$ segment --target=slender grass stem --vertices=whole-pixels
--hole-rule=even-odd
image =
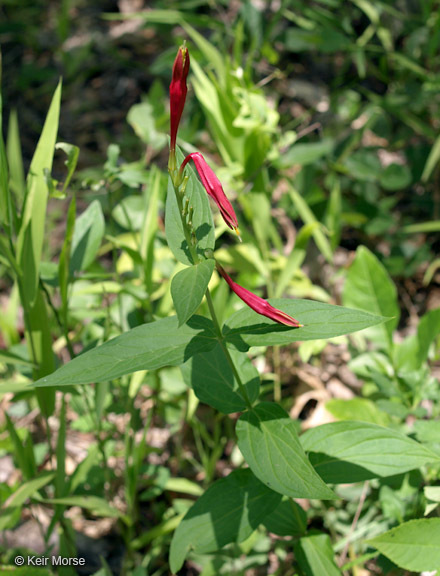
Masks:
[[[67,323],[67,319],[63,313],[64,317],[62,321],[58,312],[52,300],[49,292],[44,284],[40,278],[40,287],[46,298],[48,304],[54,315],[56,321],[61,331],[64,336],[66,341],[66,345],[71,359],[75,358],[75,355],[72,343],[70,339],[69,334]]]

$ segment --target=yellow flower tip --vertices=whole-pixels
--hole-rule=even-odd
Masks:
[[[239,229],[237,226],[235,229],[234,227],[234,230],[236,233],[240,242],[242,242],[242,240]]]
[[[182,64],[184,68],[186,60],[188,54],[188,50],[186,46],[186,42],[184,41],[183,45],[180,48],[180,49],[182,56]]]

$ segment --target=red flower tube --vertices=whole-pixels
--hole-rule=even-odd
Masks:
[[[304,326],[293,318],[280,310],[273,307],[265,300],[261,298],[234,282],[220,265],[216,263],[217,270],[226,281],[230,287],[237,295],[243,301],[253,310],[258,313],[273,320],[278,323],[288,326],[298,328]]]
[[[187,88],[186,81],[189,70],[190,61],[188,49],[184,46],[179,48],[173,67],[172,78],[169,91],[170,97],[170,152],[174,153],[176,145],[177,132],[184,107],[187,93]]]
[[[184,160],[180,168],[180,176],[182,176],[185,167],[189,160],[193,161],[200,178],[205,189],[208,194],[216,203],[226,224],[239,235],[238,222],[235,212],[231,204],[227,198],[219,180],[213,171],[207,163],[201,153],[197,152],[188,155]]]

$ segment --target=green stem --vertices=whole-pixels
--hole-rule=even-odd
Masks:
[[[190,231],[184,215],[184,210],[182,200],[182,195],[179,189],[179,185],[176,185],[176,177],[170,171],[170,177],[172,181],[181,220],[185,239],[188,245],[188,248],[192,257],[194,265],[198,263],[198,257],[197,252],[193,244]]]
[[[66,341],[66,345],[71,359],[75,357],[73,346],[70,339],[69,334],[67,323],[67,315],[63,313],[63,322],[61,319],[58,312],[44,283],[40,280],[39,284],[42,291],[45,295],[48,305],[52,311],[59,328],[64,336]]]
[[[208,287],[205,294],[208,305],[213,322],[218,338],[219,342],[231,368],[235,379],[236,379],[240,392],[248,407],[250,410],[252,408],[252,404],[250,400],[246,389],[243,383],[232,358],[229,350],[224,343],[220,326],[215,310],[210,292]]]
[[[29,310],[26,299],[24,295],[23,287],[21,281],[21,277],[17,275],[17,281],[20,298],[22,304],[26,329],[28,333],[31,353],[32,357],[32,361],[35,366],[40,367],[40,360],[37,354],[34,342]]]
[[[273,346],[273,363],[275,376],[274,387],[274,402],[280,402],[282,398],[281,387],[281,365],[280,346]]]
[[[281,363],[280,346],[274,346],[272,360],[273,358],[273,367],[275,376],[274,385],[274,402],[280,402],[282,398],[281,381]],[[267,257],[267,249],[263,253],[263,248],[261,248],[263,258],[266,264],[266,269],[268,270],[267,283],[267,287],[268,297],[271,298],[274,296],[274,286],[272,272],[271,268],[270,263]]]
[[[227,359],[239,387],[240,392],[248,408],[251,409],[252,407],[247,391],[242,381],[235,365],[228,349],[224,343],[220,326],[215,310],[209,289],[207,289],[205,295],[220,345]],[[181,177],[176,174],[176,170],[169,169],[170,177],[172,182],[179,210],[183,230],[194,264],[198,263],[198,257],[196,249],[191,239],[191,234],[185,216],[182,200],[182,195],[179,189],[181,182]]]

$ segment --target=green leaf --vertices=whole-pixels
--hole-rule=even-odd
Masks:
[[[37,147],[31,162],[27,179],[27,192],[21,224],[17,240],[17,257],[20,268],[26,275],[26,279],[23,283],[23,297],[27,304],[31,305],[35,300],[39,281],[39,272],[45,229],[45,221],[48,192],[44,170],[51,171],[58,127],[61,95],[61,80],[55,91]]]
[[[14,365],[22,365],[32,367],[33,363],[29,360],[21,356],[6,350],[0,350],[0,362],[3,362],[7,364]]]
[[[425,486],[423,491],[425,496],[427,499],[432,501],[433,502],[440,503],[440,486]]]
[[[302,574],[305,576],[341,576],[341,571],[337,566],[334,559],[334,552],[332,548],[330,539],[327,534],[321,533],[301,538],[294,546],[295,557],[297,561]]]
[[[185,382],[192,387],[199,400],[226,414],[242,411],[246,409],[246,403],[240,393],[238,384],[221,345],[217,344],[211,351],[196,355],[181,367]],[[230,352],[237,371],[246,389],[251,402],[255,401],[259,392],[259,373],[246,355],[232,350]]]
[[[72,496],[59,498],[47,499],[42,500],[45,503],[69,506],[77,506],[87,510],[90,510],[94,515],[99,516],[113,518],[123,518],[124,516],[122,512],[112,506],[103,498],[95,496],[81,496]]]
[[[101,206],[99,202],[95,199],[88,207],[77,219],[75,223],[75,228],[72,240],[70,265],[69,266],[70,276],[74,277],[75,273],[86,270],[94,260],[99,249],[105,230],[105,224]]]
[[[54,148],[62,150],[67,156],[67,160],[65,160],[65,164],[67,168],[67,176],[64,182],[61,194],[65,193],[67,189],[76,168],[78,160],[80,149],[76,146],[68,143],[62,142],[58,142]]]
[[[325,223],[329,231],[330,239],[330,245],[333,252],[340,244],[342,226],[341,217],[342,210],[341,187],[340,179],[335,177],[333,182],[331,185],[330,196],[327,205],[325,219]],[[296,242],[295,247],[296,249]]]
[[[288,28],[286,33],[285,44],[286,49],[293,52],[312,51],[317,51],[327,53],[331,53],[340,51],[345,52],[350,44],[350,39],[341,32],[329,25],[324,25],[321,29],[305,30],[295,27]]]
[[[30,498],[43,487],[45,486],[55,478],[55,474],[46,472],[20,485],[18,489],[13,494],[5,503],[7,508],[11,508],[21,506]]]
[[[183,325],[197,310],[202,301],[212,275],[215,263],[213,259],[203,261],[198,264],[180,271],[173,278],[171,284],[171,293],[179,322],[179,326]]]
[[[279,536],[292,536],[297,537],[305,534],[307,527],[307,515],[303,508],[290,498],[284,497],[279,504],[270,514],[265,517],[262,523],[268,531]]]
[[[212,214],[207,193],[197,178],[192,168],[188,164],[185,170],[189,177],[184,196],[183,202],[189,201],[189,207],[193,207],[194,211],[192,221],[193,228],[196,236],[198,253],[204,257],[204,251],[208,249],[213,250],[215,242],[214,229]],[[193,261],[184,232],[179,208],[174,189],[170,179],[169,178],[166,203],[165,224],[165,229],[167,241],[170,249],[178,261],[188,266],[198,263]],[[178,165],[183,162],[184,157],[181,151],[177,147],[176,152]]]
[[[289,194],[301,218],[304,222],[304,224],[314,225],[318,222],[315,216],[301,195],[293,187],[289,187]],[[312,235],[318,248],[329,263],[333,262],[333,254],[330,243],[328,239],[323,232],[321,226],[317,226],[313,228]]]
[[[383,322],[384,318],[356,310],[308,300],[290,299],[269,299],[270,304],[297,319],[305,327],[299,328],[290,328],[279,324],[261,315],[246,307],[233,314],[226,322],[223,330],[226,341],[233,343],[236,347],[242,350],[250,346],[286,345],[292,342],[323,339],[330,338],[358,331]]]
[[[35,353],[35,362],[39,365],[33,371],[33,375],[34,381],[51,373],[55,370],[55,359],[52,347],[52,338],[51,329],[52,327],[47,314],[47,306],[41,290],[37,290],[36,297],[34,302],[28,309],[27,322],[32,331],[26,333],[28,344],[32,339],[33,345],[33,349],[32,353]],[[55,390],[36,390],[36,394],[41,411],[47,417],[51,416],[55,408]]]
[[[12,109],[9,119],[7,142],[6,146],[9,170],[9,185],[17,200],[17,206],[21,212],[26,189],[20,138],[18,120],[16,111]]]
[[[64,324],[67,330],[68,293],[69,277],[69,266],[72,242],[72,238],[74,233],[76,212],[76,198],[73,196],[68,209],[65,236],[62,249],[59,260],[58,271],[58,278],[62,303],[62,309]]]
[[[26,480],[30,480],[34,478],[36,474],[36,469],[35,458],[27,458],[26,444],[30,443],[32,448],[32,440],[29,434],[29,432],[22,429],[16,429],[13,422],[6,411],[5,413],[6,419],[6,426],[8,431],[10,442],[11,440],[14,450],[14,455],[24,479]],[[24,439],[22,433],[24,432]]]
[[[422,233],[431,233],[440,231],[440,220],[432,220],[434,221],[429,221],[407,225],[401,228],[401,232],[411,234]]]
[[[440,420],[416,420],[414,423],[414,430],[418,441],[423,443],[432,444],[440,444]]]
[[[144,263],[144,275],[146,288],[150,295],[153,291],[153,271],[155,254],[154,249],[154,244],[158,223],[159,216],[158,211],[159,197],[161,190],[161,172],[157,167],[153,166],[150,173],[149,188],[149,199],[148,206],[142,226],[141,231],[140,249],[139,251]]]
[[[379,178],[383,170],[379,159],[376,152],[364,149],[361,149],[350,155],[345,161],[345,166],[349,173],[355,180],[364,181],[374,181]]]
[[[421,367],[428,357],[429,349],[433,341],[437,338],[440,333],[440,308],[430,311],[422,317],[418,326],[417,331],[418,350],[417,357],[418,367]]]
[[[182,19],[182,25],[192,40],[197,46],[220,79],[223,84],[226,80],[227,70],[225,64],[224,54],[220,51],[195,29]]]
[[[440,565],[440,518],[423,519],[412,520],[398,526],[381,535],[367,541],[367,543],[377,549],[384,555],[401,568],[415,572],[433,571],[438,569]]]
[[[61,402],[61,409],[59,417],[59,426],[56,449],[56,465],[57,463],[55,482],[55,493],[57,497],[63,497],[67,490],[65,463],[66,459],[66,408],[65,395],[63,395]]]
[[[325,407],[337,420],[353,420],[372,423],[378,425],[385,426],[389,423],[389,419],[388,415],[379,409],[373,401],[363,398],[353,398],[348,400],[336,399],[332,399],[325,403]]]
[[[2,115],[3,115],[2,104],[1,83],[0,86],[0,225],[4,226],[7,230],[10,226],[11,208],[11,200],[9,184],[9,178],[8,161],[6,153],[6,149],[3,138]],[[0,71],[0,81],[1,79],[1,69]],[[1,67],[1,60],[0,65]]]
[[[232,99],[230,92],[221,89],[212,76],[208,77],[200,65],[193,59],[191,62],[191,68],[193,73],[192,84],[196,96],[203,109],[212,130],[216,144],[225,163],[229,166],[238,160],[243,166],[245,162],[243,153],[244,145],[244,136],[242,130],[237,130],[233,124],[239,112],[235,99]],[[227,107],[225,106],[226,98],[229,98]]]
[[[406,165],[390,164],[384,169],[379,178],[379,182],[384,189],[392,191],[405,189],[411,184],[412,178],[410,168]]]
[[[123,198],[115,207],[112,211],[112,217],[121,227],[131,231],[136,231],[140,230],[145,218],[145,199],[138,195],[131,195]]]
[[[73,494],[80,485],[86,481],[92,468],[99,462],[99,449],[97,444],[91,444],[88,448],[87,456],[77,465],[73,473],[70,477],[69,488],[69,493]]]
[[[29,566],[21,567],[5,565],[2,567],[0,567],[0,575],[3,576],[53,576],[53,572],[47,569],[40,566],[36,567]],[[17,557],[18,553],[14,556]]]
[[[145,144],[150,144],[154,150],[159,150],[163,148],[167,145],[167,135],[157,130],[155,112],[153,105],[149,102],[146,101],[133,105],[128,112],[127,117],[127,122],[130,124],[137,135]]]
[[[440,135],[436,139],[427,159],[421,178],[421,181],[425,183],[428,181],[432,173],[436,166],[438,166],[440,159]]]
[[[164,490],[186,494],[193,496],[201,496],[204,492],[200,484],[194,482],[186,478],[181,478],[176,477],[172,478],[168,478],[165,483]]]
[[[385,477],[403,473],[424,465],[429,462],[438,462],[440,457],[426,447],[397,431],[364,422],[344,421],[321,425],[307,431],[301,437],[301,442],[304,449],[309,455],[311,461],[318,472],[328,483],[348,483],[357,482],[376,477]]]
[[[315,163],[321,158],[329,155],[333,151],[334,145],[334,139],[328,139],[317,142],[303,143],[294,143],[286,153],[284,153],[276,160],[275,165],[280,168],[289,168],[293,165],[299,165],[303,166]]]
[[[311,465],[300,443],[296,430],[295,422],[289,418],[288,414],[277,404],[264,402],[259,404],[254,408],[243,414],[238,421],[236,429],[239,448],[254,474],[270,488],[284,495],[295,498],[331,499],[335,497],[334,493],[325,484]]]
[[[232,542],[238,543],[248,538],[261,522],[264,517],[280,502],[280,496],[267,488],[256,478],[249,469],[234,470],[230,475],[215,482],[196,502],[187,513],[179,525],[173,536],[170,552],[170,566],[172,573],[176,573],[182,566],[190,550],[199,553],[206,553],[213,552]]]
[[[357,250],[355,259],[348,272],[343,294],[343,304],[349,306],[370,312],[393,319],[383,324],[370,329],[364,335],[383,347],[391,348],[392,342],[392,334],[398,323],[400,314],[397,298],[396,288],[383,265],[366,247],[360,246]]]
[[[217,341],[212,322],[205,317],[195,316],[185,325],[178,328],[177,318],[173,316],[139,326],[77,357],[48,376],[35,383],[35,387],[76,385],[109,380],[140,370],[152,370],[167,366],[173,366],[181,364],[195,354],[212,349]]]

